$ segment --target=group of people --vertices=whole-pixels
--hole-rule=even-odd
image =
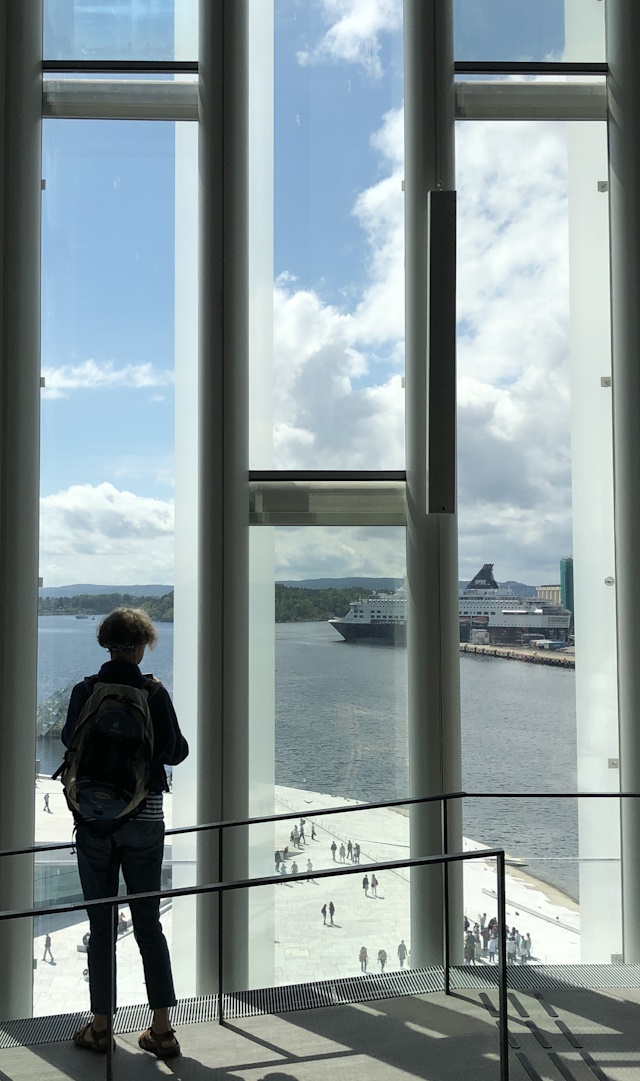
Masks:
[[[337,863],[336,856],[337,851],[340,858],[340,862],[346,862],[347,858],[354,864],[360,864],[360,847],[359,843],[353,844],[349,838],[346,848],[342,841],[339,847],[334,839],[330,847],[333,861]]]
[[[488,963],[497,963],[498,959],[500,939],[498,919],[494,917],[487,921],[487,914],[479,915],[473,926],[465,915],[464,938],[464,962],[468,965],[474,965],[488,959]],[[507,928],[506,939],[506,959],[508,964],[525,963],[530,960],[532,953],[532,942],[530,933],[522,934],[514,925],[511,929]]]
[[[400,968],[403,968],[408,955],[408,951],[404,940],[401,941],[397,948],[397,954]],[[366,972],[369,959],[368,951],[364,945],[360,949],[358,958],[360,963],[361,971]],[[383,973],[388,959],[387,953],[383,947],[377,952],[377,961]]]
[[[290,840],[294,848],[301,849],[303,844],[306,844],[306,838],[305,831],[306,819],[301,816],[299,824],[294,826],[290,834]],[[315,825],[312,821],[311,826],[311,840],[317,840]]]
[[[377,897],[377,889],[379,882],[374,872],[372,872],[370,881],[367,874],[363,877],[362,886],[366,897],[369,893],[369,887],[371,890],[372,897]]]
[[[323,924],[326,925],[327,921],[327,912],[329,915],[330,921],[330,925],[333,926],[334,922],[335,907],[333,901],[329,902],[328,910],[325,902],[321,908],[321,912],[323,916]]]

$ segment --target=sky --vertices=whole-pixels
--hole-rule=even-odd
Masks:
[[[41,569],[45,584],[173,582],[174,128],[171,123],[47,120],[44,125],[43,255]],[[274,353],[274,467],[308,469],[404,468],[404,290],[402,0],[275,0]],[[494,562],[496,577],[536,583],[559,581],[559,560],[572,552],[569,354],[569,306],[566,127],[558,123],[471,122],[457,125],[458,255],[458,411],[460,579],[470,578],[484,562]],[[117,38],[121,55],[169,55],[171,0],[101,2],[47,0],[47,56],[110,55],[106,43]],[[561,59],[564,47],[563,0],[456,0],[457,59]],[[405,572],[402,529],[278,529],[275,579],[377,575],[400,576]],[[263,465],[252,449],[251,468]]]

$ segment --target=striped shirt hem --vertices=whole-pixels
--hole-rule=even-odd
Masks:
[[[141,821],[147,821],[151,820],[156,821],[163,821],[164,817],[163,812],[163,798],[162,793],[150,793],[146,798],[145,805],[141,812],[136,816],[136,820]]]

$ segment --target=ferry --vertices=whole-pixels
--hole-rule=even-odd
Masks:
[[[459,641],[473,641],[489,644],[528,644],[532,637],[567,643],[572,617],[571,612],[561,606],[540,598],[520,596],[510,587],[499,586],[493,575],[493,564],[485,564],[459,595]],[[329,619],[330,624],[346,641],[377,640],[397,645],[406,644],[406,625],[407,603],[406,585],[402,585],[395,593],[375,592],[365,599],[361,598],[351,603],[346,617]]]

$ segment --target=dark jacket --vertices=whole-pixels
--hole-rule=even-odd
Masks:
[[[180,730],[176,714],[169,694],[162,684],[149,699],[149,709],[154,731],[154,743],[149,790],[152,794],[169,790],[163,765],[177,765],[185,759],[189,752],[188,744]],[[102,683],[116,683],[143,688],[146,679],[137,665],[126,661],[108,661],[101,668],[97,677]],[[91,693],[84,681],[74,687],[70,699],[66,721],[60,737],[64,745],[70,747],[78,718]]]

